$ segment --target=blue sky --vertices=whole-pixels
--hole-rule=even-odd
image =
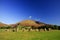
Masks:
[[[60,0],[0,0],[0,22],[2,22],[8,24],[16,23],[17,22],[28,19],[36,20],[49,24],[53,24],[60,25]]]

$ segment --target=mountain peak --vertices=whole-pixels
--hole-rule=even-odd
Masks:
[[[37,26],[35,27],[39,26],[43,26],[45,23],[33,20],[24,20],[18,23],[23,26]]]

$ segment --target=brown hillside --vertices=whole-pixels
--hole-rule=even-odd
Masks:
[[[40,26],[44,26],[46,24],[44,23],[33,20],[23,20],[25,21],[21,21],[19,24],[22,26],[33,26],[37,27]]]
[[[10,24],[9,26],[14,27],[12,28],[19,26],[16,24]]]
[[[8,25],[0,22],[0,27],[3,27]]]

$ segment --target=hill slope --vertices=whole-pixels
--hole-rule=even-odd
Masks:
[[[23,26],[33,26],[37,27],[40,26],[44,26],[46,24],[44,23],[33,20],[24,20],[18,23]]]
[[[8,25],[1,22],[0,23],[0,27],[3,27]]]

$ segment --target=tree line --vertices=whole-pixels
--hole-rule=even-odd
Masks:
[[[11,31],[17,31],[17,28],[19,28],[19,30],[22,30],[22,28],[27,29],[29,29],[30,31],[31,27],[23,26],[18,25],[14,27],[10,26],[6,26],[0,27],[0,29],[14,29]],[[54,25],[45,25],[47,26],[43,26],[49,31],[48,27],[49,28],[51,28],[53,30],[60,30],[60,26]],[[39,27],[42,28],[44,27]]]

